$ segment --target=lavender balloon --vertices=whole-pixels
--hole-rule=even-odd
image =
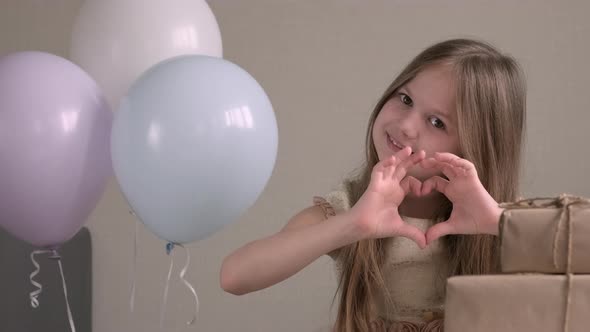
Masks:
[[[109,143],[112,123],[112,114],[103,95],[92,78],[81,69],[66,59],[44,52],[17,52],[0,57],[0,226],[15,236],[37,247],[55,248],[67,241],[77,233],[93,210],[104,191],[106,183],[112,172]]]

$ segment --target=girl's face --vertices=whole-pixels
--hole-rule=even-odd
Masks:
[[[410,146],[413,152],[425,149],[426,157],[430,157],[436,152],[449,152],[460,156],[455,105],[455,85],[450,66],[438,65],[429,67],[418,73],[416,77],[398,89],[384,105],[375,120],[372,136],[379,159],[382,160],[394,154],[406,146]],[[407,173],[422,181],[440,172],[433,169],[426,170],[417,165]]]

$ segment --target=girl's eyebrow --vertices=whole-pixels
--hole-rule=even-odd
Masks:
[[[430,113],[431,112],[439,116],[445,120],[449,123],[454,123],[454,122],[447,113],[441,111],[437,109],[430,109]],[[406,90],[408,94],[411,98],[415,98],[413,97],[414,95],[413,94],[407,85],[404,85],[400,87],[399,90]]]

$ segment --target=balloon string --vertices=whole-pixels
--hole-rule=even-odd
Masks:
[[[164,321],[168,295],[169,285],[173,268],[173,256],[171,255],[170,254],[172,249],[174,245],[172,243],[168,243],[166,247],[167,250],[167,254],[170,255],[170,264],[169,270],[165,286],[163,298],[163,302],[161,310],[160,321],[160,326],[163,330],[164,325]]]
[[[137,258],[138,236],[138,224],[137,220],[134,220],[134,249],[133,253],[132,274],[132,286],[130,298],[130,310],[133,314],[134,310],[135,299],[136,289],[136,274]],[[135,213],[131,210],[130,209],[129,213],[135,217]]]
[[[193,316],[191,320],[187,321],[187,325],[193,325],[197,317],[199,309],[199,300],[196,292],[193,286],[185,279],[185,275],[189,267],[190,263],[190,254],[188,249],[179,243],[178,246],[182,247],[185,251],[186,255],[186,261],[184,266],[180,273],[180,278],[187,287],[192,293],[194,297],[195,301],[195,311]]]
[[[71,329],[72,332],[76,332],[75,327],[69,303],[66,284],[62,265],[61,261],[61,257],[58,255],[57,251],[53,250],[54,255],[55,256],[51,257],[57,259],[58,264],[62,281],[63,290],[66,303],[66,307],[69,321]]]
[[[42,290],[42,285],[34,280],[34,277],[40,273],[40,266],[35,259],[35,255],[40,254],[49,253],[53,252],[50,250],[36,250],[31,252],[30,256],[32,263],[35,267],[35,270],[31,273],[29,278],[32,285],[36,287],[37,289],[29,294],[31,306],[34,308],[39,308],[39,302],[38,298]]]

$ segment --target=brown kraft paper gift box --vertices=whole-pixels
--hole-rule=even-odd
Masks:
[[[504,203],[500,205],[506,209],[500,219],[500,253],[501,271],[505,273],[530,272],[539,273],[566,273],[568,250],[571,256],[570,272],[576,274],[590,274],[590,200],[583,198],[564,194],[557,198],[547,198],[523,200],[515,203]]]
[[[567,332],[590,331],[590,273],[588,242],[590,238],[590,200],[564,194],[556,198],[530,199],[500,205],[506,208],[500,222],[502,272],[512,272],[517,274],[473,276],[457,276],[448,279],[445,309],[445,332],[471,331],[536,332],[562,331]]]
[[[451,332],[475,331],[480,332],[556,332],[560,331],[575,332],[590,332],[590,275],[570,275],[569,286],[568,290],[568,275],[520,274],[512,275],[458,276],[449,278],[447,284],[447,293],[445,307],[445,319],[444,332]]]

